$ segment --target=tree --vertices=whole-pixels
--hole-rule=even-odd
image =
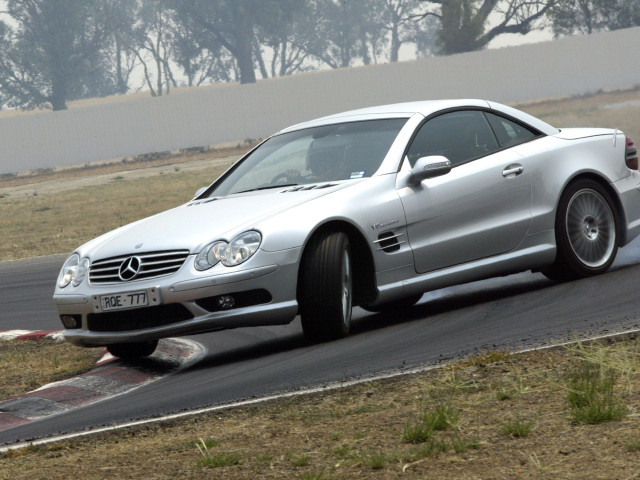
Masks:
[[[198,28],[189,16],[181,17],[173,12],[170,28],[170,41],[172,46],[173,60],[182,70],[188,86],[199,86],[206,82],[228,82],[234,80],[230,73],[236,71],[233,58],[218,42],[206,41],[198,37]]]
[[[104,21],[104,11],[97,0],[8,0],[7,11],[15,27],[0,21],[0,42],[2,46],[0,53],[0,89],[7,104],[13,107],[32,108],[48,104],[55,110],[65,109],[67,100],[83,97],[88,94],[103,95],[115,92],[115,86],[103,53],[106,36]]]
[[[620,29],[640,25],[640,0],[557,0],[549,12],[555,37],[576,34],[589,34],[599,31]]]
[[[380,0],[360,0],[356,1],[336,0],[315,0],[312,4],[311,16],[315,21],[315,27],[309,30],[305,47],[308,53],[331,68],[343,68],[349,66],[359,58],[364,64],[370,64],[380,51],[384,35],[380,22],[376,20],[376,16],[380,9]]]
[[[133,31],[139,8],[139,0],[105,0],[104,3],[107,33],[109,37],[106,53],[115,77],[117,93],[124,94],[128,92],[130,82],[134,69],[139,66],[137,53],[139,52]]]
[[[439,26],[438,19],[432,16],[428,16],[419,22],[414,22],[408,25],[409,31],[407,40],[415,46],[415,55],[417,58],[434,56],[438,51],[438,40]]]
[[[281,0],[277,9],[272,9],[261,16],[260,22],[257,26],[254,47],[254,54],[263,78],[289,75],[314,69],[309,51],[308,44],[311,38],[309,33],[315,29],[316,21],[313,15],[313,8],[310,0]],[[264,59],[265,55],[264,48],[267,50],[266,55],[271,60],[267,63]]]
[[[478,50],[483,48],[496,37],[504,33],[526,34],[536,28],[536,24],[546,13],[553,3],[553,0],[419,0],[426,5],[431,4],[421,17],[434,16],[440,19],[440,28],[438,36],[438,43],[441,54],[451,54]],[[499,22],[495,26],[489,26],[490,15]]]
[[[161,96],[165,93],[168,94],[172,85],[177,86],[170,65],[170,60],[172,53],[170,27],[170,11],[164,0],[142,0],[137,11],[136,20],[133,26],[132,37],[134,44],[129,47],[135,54],[144,72],[144,78],[152,96]]]
[[[172,4],[175,11],[184,23],[190,22],[199,28],[200,45],[206,48],[207,44],[219,44],[235,58],[240,74],[240,83],[255,83],[256,79],[252,51],[255,33],[254,29],[256,20],[264,9],[272,7],[275,0],[175,0]]]
[[[383,13],[381,21],[382,27],[387,33],[390,39],[389,54],[389,62],[398,62],[400,49],[402,45],[409,42],[420,46],[419,50],[422,52],[433,50],[433,33],[435,29],[433,22],[433,15],[425,18],[419,13],[421,4],[420,0],[383,0]],[[417,19],[425,21],[416,21]]]

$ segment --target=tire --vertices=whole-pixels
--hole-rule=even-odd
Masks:
[[[604,273],[611,265],[615,259],[618,247],[618,239],[619,225],[614,203],[609,193],[598,183],[589,179],[582,179],[571,184],[562,194],[558,208],[555,227],[557,254],[554,263],[541,272],[551,279],[558,281],[567,281]]]
[[[378,305],[362,305],[361,308],[370,312],[381,313],[391,313],[399,311],[407,310],[414,306],[422,298],[423,294],[417,294],[403,298],[386,303]]]
[[[114,356],[127,360],[132,360],[151,355],[155,350],[158,344],[158,340],[154,340],[154,341],[123,343],[107,345],[107,350]]]
[[[325,341],[344,337],[348,335],[350,330],[353,301],[353,288],[351,250],[348,236],[342,232],[325,232],[314,237],[308,245],[304,255],[301,267],[298,298],[300,306],[300,312],[303,331],[306,338],[312,341]]]

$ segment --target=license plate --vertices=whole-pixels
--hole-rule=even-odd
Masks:
[[[109,311],[139,307],[149,305],[149,300],[146,290],[141,291],[129,292],[125,293],[105,295],[100,296],[100,305],[102,311]]]

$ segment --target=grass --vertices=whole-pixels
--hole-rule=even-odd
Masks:
[[[240,464],[241,462],[241,458],[238,454],[227,452],[212,453],[207,449],[203,449],[199,445],[199,449],[202,456],[197,463],[197,467],[215,468],[228,467]]]
[[[640,452],[640,436],[635,436],[637,437],[630,438],[626,440],[625,445],[628,451],[631,452]]]
[[[567,390],[577,377],[589,378],[593,368],[616,369],[615,381],[608,391],[630,412],[640,412],[640,339],[630,337],[612,342],[493,357],[496,361],[482,360],[482,355],[467,358],[441,369],[314,394],[142,426],[12,451],[0,455],[0,479],[24,480],[80,478],[101,479],[107,476],[150,480],[180,478],[197,479],[310,478],[324,479],[467,478],[462,472],[473,472],[474,478],[541,478],[584,479],[636,478],[640,472],[640,419],[636,414],[600,423],[577,423],[572,419]],[[513,398],[499,400],[498,393],[506,385],[518,386]],[[426,433],[422,439],[407,436],[408,426]],[[18,360],[38,355],[28,350]],[[579,367],[588,361],[591,366],[588,372]]]
[[[196,446],[201,456],[197,462],[197,467],[216,468],[227,467],[239,464],[241,461],[241,457],[234,453],[224,451],[220,452],[213,452],[209,449],[220,447],[220,443],[212,439],[207,439],[206,441],[201,438],[196,442]]]
[[[481,448],[482,443],[479,437],[466,438],[456,435],[451,441],[451,448],[458,454],[466,452],[469,450],[475,450]]]
[[[517,106],[515,106],[557,127],[592,127],[617,128],[633,139],[636,143],[640,142],[640,124],[637,120],[640,113],[640,107],[634,104],[640,97],[640,87],[630,89],[578,96],[560,101],[551,99],[547,101],[533,102]]]
[[[426,412],[422,418],[422,422],[435,431],[441,431],[446,430],[455,426],[459,419],[460,411],[452,406],[447,404],[440,404],[435,407],[434,410]]]
[[[579,344],[578,348],[580,353],[566,376],[567,399],[572,420],[577,423],[594,424],[622,419],[628,412],[624,399],[615,387],[620,383],[620,376],[631,374],[624,369],[622,373],[610,364],[608,357],[599,358],[590,350]],[[628,362],[624,365],[632,365],[636,362]]]
[[[294,455],[290,455],[289,457],[292,465],[296,467],[303,467],[309,465],[310,461],[310,457],[307,455],[299,455],[301,456]]]
[[[427,442],[433,439],[435,431],[443,431],[452,428],[459,420],[460,411],[452,406],[447,404],[440,404],[433,409],[422,414],[417,421],[407,423],[403,428],[401,439],[404,443],[418,444]]]
[[[339,480],[339,477],[335,477],[331,475],[327,474],[323,471],[324,472],[314,473],[304,473],[299,476],[299,480]]]
[[[361,463],[365,466],[373,470],[379,470],[383,469],[388,466],[389,463],[395,461],[395,457],[383,452],[374,452],[370,453],[366,453],[362,454],[359,458]]]
[[[123,225],[168,209],[189,201],[197,190],[217,178],[238,156],[244,149],[240,150],[194,154],[180,158],[166,159],[151,164],[147,162],[134,165],[112,165],[100,170],[93,169],[64,172],[27,179],[17,178],[0,179],[0,229],[3,233],[3,240],[0,244],[0,261],[59,253],[67,253],[88,240]],[[185,165],[177,173],[173,164],[165,165],[166,161],[179,162],[189,158],[189,169]],[[111,170],[118,167],[132,169],[121,171],[115,177]]]
[[[8,399],[28,392],[48,383],[64,379],[90,370],[102,355],[104,349],[81,349],[66,343],[46,339],[37,341],[28,340],[20,341],[0,341],[0,370],[1,374],[0,389],[0,399]]]
[[[422,421],[407,423],[403,428],[403,430],[401,438],[404,443],[417,444],[425,443],[433,437],[433,429]]]
[[[533,432],[535,425],[535,420],[526,420],[522,418],[519,412],[517,412],[512,419],[505,422],[502,427],[502,432],[507,435],[517,438],[523,438],[529,436]]]

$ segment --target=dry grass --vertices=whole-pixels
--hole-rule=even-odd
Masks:
[[[334,391],[133,428],[47,445],[32,447],[0,455],[0,479],[24,480],[81,478],[174,479],[211,479],[295,478],[308,479],[489,479],[496,478],[553,479],[640,479],[640,452],[633,446],[640,444],[640,343],[632,338],[612,345],[542,351],[513,356],[493,352],[438,370]],[[588,425],[572,423],[567,402],[566,374],[588,357],[620,368],[615,395],[625,403],[629,413],[620,421]],[[453,421],[432,432],[426,441],[414,444],[403,440],[403,430],[433,413],[439,404],[454,412]],[[527,435],[516,436],[505,431],[506,422],[529,422],[532,427]]]
[[[136,170],[125,164],[123,169],[113,165],[106,166],[88,176],[84,170],[50,174],[46,180],[36,177],[30,183],[28,179],[5,179],[6,184],[0,181],[0,229],[3,233],[3,241],[0,245],[0,261],[57,253],[71,252],[74,248],[101,234],[128,223],[174,207],[190,200],[198,188],[205,186],[219,176],[237,157],[225,151],[225,155],[203,154],[186,162],[179,158],[174,158],[172,163],[167,165],[165,160],[159,165],[138,165]]]
[[[592,127],[617,128],[633,139],[638,145],[640,141],[640,86],[632,89],[600,93],[559,100],[551,100],[515,106],[557,127]]]
[[[0,341],[0,400],[12,398],[33,390],[45,384],[71,377],[90,370],[103,353],[104,349],[80,349],[70,344],[46,340]]]

